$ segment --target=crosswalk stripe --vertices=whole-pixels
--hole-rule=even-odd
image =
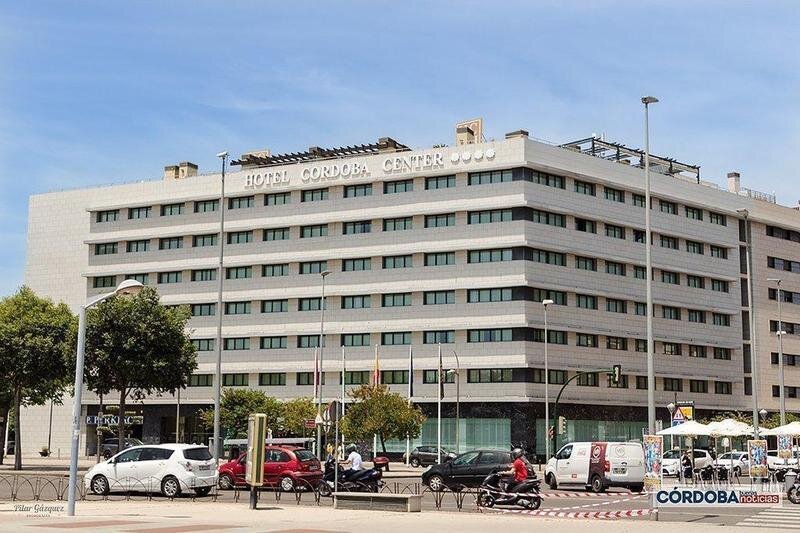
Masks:
[[[774,507],[765,509],[751,516],[744,519],[736,525],[757,528],[768,528],[773,529],[777,528],[788,529],[800,529],[800,508],[780,507]]]
[[[765,528],[776,529],[774,528],[789,529],[800,529],[800,524],[784,523],[765,523],[749,522],[747,523],[743,522],[736,525],[742,527]]]

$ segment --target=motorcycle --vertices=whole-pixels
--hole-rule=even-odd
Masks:
[[[793,484],[787,491],[787,498],[791,503],[796,504],[800,504],[800,470],[794,470],[796,476]]]
[[[486,507],[492,507],[496,505],[505,506],[520,506],[528,510],[535,510],[540,507],[542,499],[540,495],[540,490],[541,480],[534,476],[527,479],[514,488],[512,492],[507,492],[501,483],[502,477],[498,471],[494,471],[487,476],[483,481],[479,489],[479,505]]]
[[[335,468],[338,469],[338,491],[343,492],[378,492],[379,488],[383,485],[382,477],[382,473],[380,469],[373,468],[352,472],[344,470],[333,458],[329,458],[326,462],[323,477],[318,486],[319,494],[324,497],[331,496],[335,488]]]

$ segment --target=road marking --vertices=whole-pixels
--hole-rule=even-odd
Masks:
[[[739,526],[762,528],[769,528],[800,529],[800,508],[775,507],[763,510],[749,517],[744,519],[737,524]]]

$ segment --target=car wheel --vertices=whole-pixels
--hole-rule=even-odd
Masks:
[[[290,476],[285,476],[280,479],[280,487],[283,492],[293,492],[295,489],[295,482]]]
[[[429,488],[435,492],[439,492],[445,490],[445,485],[444,481],[442,477],[438,475],[434,475],[429,478],[428,483]]]
[[[175,498],[181,495],[181,488],[178,479],[173,476],[167,476],[162,482],[161,489],[162,493],[166,496],[170,498]]]
[[[643,492],[644,488],[644,484],[635,484],[630,486],[630,491],[634,493],[639,493]]]
[[[200,497],[204,497],[208,495],[211,489],[211,487],[203,487],[201,488],[195,488],[194,490],[196,495]]]
[[[227,474],[223,474],[219,476],[218,483],[219,489],[226,490],[234,488],[234,484],[233,480],[231,476]]]
[[[605,489],[601,477],[598,475],[594,475],[591,480],[591,490],[596,493],[602,493]]]
[[[554,475],[552,474],[548,474],[545,476],[545,480],[548,486],[553,490],[557,489],[557,483]]]
[[[105,495],[109,493],[109,483],[106,477],[102,475],[97,475],[92,479],[90,487],[93,493],[99,495]]]
[[[421,464],[419,458],[415,457],[412,457],[410,461],[410,465],[415,468],[421,467],[420,466]]]

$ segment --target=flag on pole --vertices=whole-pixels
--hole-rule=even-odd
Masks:
[[[411,346],[409,346],[408,376],[408,400],[410,405],[413,395],[413,352]]]
[[[375,351],[374,368],[372,380],[372,386],[377,387],[380,383],[380,370],[379,361],[378,346],[376,343],[375,347]]]
[[[439,398],[440,400],[444,398],[444,384],[446,379],[444,374],[441,348],[441,344],[439,344],[438,349],[438,371],[439,393]]]

